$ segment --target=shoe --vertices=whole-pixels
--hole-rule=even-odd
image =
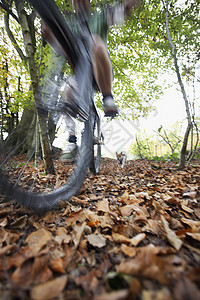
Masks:
[[[112,96],[105,96],[107,97],[103,98],[103,108],[105,115],[105,117],[116,117],[119,113],[119,111],[117,105],[116,105],[114,100]]]
[[[60,156],[60,160],[63,162],[73,162],[75,159],[77,154],[78,148],[77,144],[73,143],[68,142],[67,146],[65,150],[64,149]]]

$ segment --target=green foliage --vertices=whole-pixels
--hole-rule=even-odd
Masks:
[[[0,47],[1,54],[0,61],[0,71],[1,75],[0,79],[1,89],[3,100],[9,108],[10,112],[15,113],[20,111],[24,108],[31,108],[33,105],[33,100],[32,93],[30,90],[30,82],[29,75],[23,64],[19,58],[15,51],[7,42],[5,35],[3,39],[4,43]]]
[[[162,1],[158,1],[144,0],[142,8],[133,12],[132,16],[122,27],[114,28],[110,31],[108,47],[110,52],[115,76],[114,89],[116,95],[119,100],[119,106],[123,112],[126,107],[133,118],[147,114],[151,111],[154,103],[160,96],[164,90],[164,83],[161,79],[162,74],[167,71],[174,70],[174,67],[166,31],[165,19],[166,15],[164,6]],[[200,27],[199,20],[199,6],[196,1],[187,1],[180,6],[177,0],[170,2],[169,13],[170,31],[177,50],[178,59],[180,63],[180,68],[185,70],[185,76],[192,78],[192,70],[194,67],[194,62],[197,62],[197,56],[199,40],[199,31]],[[125,113],[127,116],[127,109]]]
[[[109,34],[108,47],[112,62],[115,79],[113,85],[115,97],[120,109],[120,114],[122,118],[134,119],[149,114],[153,109],[155,103],[160,97],[164,90],[165,84],[161,78],[163,73],[168,72],[174,69],[171,52],[167,38],[165,24],[165,11],[162,0],[144,0],[141,8],[134,10],[132,14],[124,25],[118,27],[112,27]],[[169,14],[170,30],[173,40],[176,45],[178,58],[181,63],[182,75],[188,78],[193,78],[193,65],[198,60],[199,30],[200,26],[198,1],[187,1],[179,6],[179,0],[170,1],[169,10]],[[49,46],[44,46],[41,65],[41,44],[40,21],[37,17],[34,24],[36,35],[35,62],[38,67],[38,72],[42,79],[41,83],[43,84],[48,76],[49,79],[56,69],[56,58],[49,49]],[[21,95],[17,90],[16,77],[12,77],[12,82],[14,93],[13,99],[16,99],[17,106],[23,108],[27,103],[26,99],[29,99],[29,88],[30,80],[27,73],[19,59],[12,62],[12,66],[17,69],[18,75],[23,69],[26,89],[24,87]],[[23,43],[21,29],[16,22],[12,22],[11,26],[17,42],[23,50]],[[71,9],[70,0],[56,0],[57,6],[65,13]],[[31,5],[25,2],[25,9],[29,15],[32,10]],[[95,7],[97,1],[92,1],[92,7]],[[71,72],[68,65],[66,63],[66,71]],[[98,5],[100,3],[105,1],[98,1]],[[101,107],[99,99],[98,106]]]
[[[136,137],[136,141],[133,141],[130,146],[128,152],[134,156],[132,157],[139,158],[151,158],[155,156],[156,155],[155,144],[155,140],[153,135],[147,135],[146,131],[142,132],[144,133],[139,133]]]
[[[177,122],[173,126],[168,129],[164,129],[162,125],[158,129],[158,131],[153,134],[148,134],[145,130],[137,135],[136,140],[132,142],[130,146],[129,151],[133,156],[138,158],[140,157],[158,160],[163,159],[174,159],[179,157],[180,155],[181,143],[183,136],[182,128],[182,124]]]

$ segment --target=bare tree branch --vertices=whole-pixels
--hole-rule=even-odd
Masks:
[[[19,19],[18,18],[9,7],[9,6],[4,0],[0,0],[0,7],[7,12],[7,14],[11,15],[19,24]]]
[[[9,22],[9,14],[6,14],[4,17],[4,22],[6,31],[14,47],[18,53],[20,57],[25,63],[26,65],[26,57],[23,53],[23,52],[20,47],[19,47],[15,38],[11,30],[10,31]]]

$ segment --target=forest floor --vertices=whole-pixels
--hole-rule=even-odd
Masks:
[[[200,300],[200,165],[198,161],[182,170],[178,170],[177,165],[172,162],[157,162],[145,160],[128,161],[123,169],[119,168],[115,160],[103,159],[101,172],[98,176],[90,175],[86,178],[79,196],[73,198],[73,204],[65,203],[59,211],[53,211],[40,216],[12,202],[5,203],[2,195],[0,199],[0,300],[24,299],[45,300],[52,299],[123,300]],[[45,180],[45,176],[40,176],[38,184]]]

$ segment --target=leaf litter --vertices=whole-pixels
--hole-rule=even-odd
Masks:
[[[121,299],[152,300],[200,300],[200,167],[197,163],[193,166],[188,166],[181,172],[173,162],[155,162],[144,160],[128,161],[123,169],[117,167],[116,161],[111,159],[103,159],[101,172],[96,176],[89,174],[84,183],[79,195],[71,199],[73,204],[64,203],[59,211],[55,211],[39,216],[12,202],[0,204],[0,299],[31,299],[36,300],[59,299],[73,299],[116,300]],[[51,176],[45,178],[40,171],[36,176],[38,187],[44,184],[45,180],[51,181]],[[65,174],[61,168],[56,179],[52,177],[58,186],[62,184]],[[23,181],[30,180],[31,176],[28,172]]]

